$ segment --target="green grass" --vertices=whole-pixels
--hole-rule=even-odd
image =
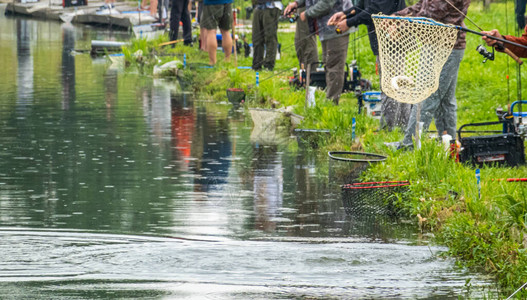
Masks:
[[[473,167],[453,162],[444,151],[441,144],[431,139],[425,139],[421,149],[409,152],[393,151],[384,146],[384,142],[402,140],[402,130],[386,131],[377,131],[378,121],[358,113],[356,98],[351,94],[344,94],[338,107],[326,100],[322,91],[316,93],[317,107],[305,108],[305,91],[290,88],[287,77],[292,75],[290,69],[297,66],[293,33],[279,33],[279,41],[282,45],[282,55],[273,72],[265,71],[260,72],[260,86],[255,87],[255,71],[235,69],[235,62],[224,63],[222,54],[218,55],[219,64],[213,69],[186,68],[185,75],[193,80],[195,89],[202,97],[225,101],[225,89],[229,87],[244,88],[248,96],[247,106],[269,107],[274,106],[294,107],[294,112],[305,117],[301,128],[330,129],[332,133],[330,138],[320,138],[318,151],[323,155],[329,150],[344,150],[355,149],[387,155],[388,159],[363,174],[363,180],[411,180],[410,201],[401,204],[409,219],[423,230],[433,232],[439,243],[448,246],[447,255],[457,258],[460,265],[494,276],[500,288],[500,296],[505,298],[527,281],[527,235],[527,184],[501,181],[496,179],[512,177],[527,177],[527,167],[509,168],[486,167],[481,169],[481,198],[479,194]],[[458,126],[468,123],[497,120],[495,109],[500,106],[504,108],[517,99],[516,86],[518,80],[515,62],[503,53],[496,53],[496,60],[482,63],[483,57],[475,51],[477,45],[484,44],[479,35],[467,34],[467,47],[460,68],[456,94],[458,102]],[[467,16],[486,31],[497,27],[502,33],[513,32],[514,25],[514,3],[493,3],[489,10],[484,10],[481,2],[473,1]],[[155,57],[163,62],[183,53],[187,53],[187,61],[192,63],[199,62],[206,64],[209,60],[205,52],[179,45],[175,47],[155,47],[165,39],[152,42],[135,41],[130,49],[125,49],[126,58],[133,61],[132,54],[140,48],[147,57]],[[370,49],[365,27],[361,27],[359,31],[351,36],[347,62],[357,58],[363,77],[371,80],[376,90],[380,89],[375,69],[375,58]],[[351,120],[354,116],[357,120],[358,143],[351,142]],[[133,64],[143,65],[140,69],[147,74],[156,62],[150,58],[142,62]],[[251,58],[238,56],[237,66],[251,66]],[[466,26],[471,29],[479,30],[466,19]],[[527,78],[527,71],[523,68],[521,77]],[[517,294],[521,298],[527,297],[526,292]],[[247,40],[252,41],[249,33]]]

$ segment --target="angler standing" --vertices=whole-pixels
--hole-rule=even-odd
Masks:
[[[325,63],[326,79],[326,97],[338,105],[339,99],[343,89],[344,81],[344,70],[346,61],[350,30],[337,34],[335,30],[335,26],[328,25],[329,18],[336,13],[342,11],[349,9],[352,5],[350,0],[297,0],[288,4],[283,15],[287,15],[292,11],[305,5],[306,10],[300,14],[300,19],[305,22],[308,18],[315,19],[319,30],[313,28],[309,29],[311,33],[318,32],[322,47],[323,55],[321,60]]]
[[[445,131],[452,137],[456,136],[457,124],[457,103],[455,95],[459,66],[464,54],[464,50],[466,46],[465,31],[459,31],[458,36],[453,49],[441,71],[438,90],[420,104],[421,108],[420,113],[420,122],[423,122],[423,132],[427,130],[433,118],[435,118],[435,123],[440,136]],[[420,0],[416,4],[396,13],[395,15],[413,17],[423,17],[430,18],[442,23],[465,27],[464,20],[470,4],[470,0]],[[405,135],[401,145],[400,143],[398,148],[410,148],[413,146],[412,137],[416,133],[417,115],[417,109],[418,105],[413,105],[411,115],[405,131]]]
[[[184,44],[190,46],[192,43],[191,21],[190,14],[188,8],[189,0],[173,0],[171,5],[170,22],[170,41],[176,41],[178,36],[179,30],[179,24],[181,20],[183,27],[183,32]]]
[[[308,63],[312,65],[319,61],[318,57],[318,53],[316,35],[310,33],[309,29],[309,25],[307,21],[303,21],[298,19],[296,22],[295,35],[295,49],[299,63],[299,68],[303,65],[307,67]],[[300,14],[305,11],[305,6],[297,10],[298,14]]]
[[[201,23],[204,34],[204,38],[206,39],[206,49],[209,55],[209,64],[213,66],[217,63],[217,56],[216,54],[218,45],[216,35],[216,28],[219,27],[222,37],[222,46],[225,56],[225,61],[230,61],[230,57],[232,52],[232,43],[233,43],[230,31],[232,24],[232,6],[233,0],[204,0],[203,12],[201,16]]]
[[[376,66],[379,66],[379,75],[382,76],[382,71],[380,67],[378,55],[379,50],[377,36],[375,32],[375,27],[371,15],[381,13],[386,15],[390,15],[397,11],[404,9],[406,5],[404,0],[363,0],[362,3],[347,10],[336,14],[331,17],[328,22],[329,25],[335,25],[340,31],[345,31],[352,27],[362,24],[366,25],[367,27],[371,50],[377,58]],[[399,126],[403,127],[407,124],[411,108],[409,104],[398,102],[381,92],[381,128],[386,127],[391,129],[395,126]]]
[[[268,70],[272,70],[274,69],[278,45],[277,33],[278,27],[278,19],[283,8],[283,4],[279,1],[253,0],[254,11],[253,15],[252,32],[252,40],[254,52],[253,57],[252,68],[255,70],[261,70],[262,66]],[[265,60],[264,57],[264,51],[265,53]]]

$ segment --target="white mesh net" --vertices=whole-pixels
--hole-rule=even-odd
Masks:
[[[441,71],[452,50],[457,37],[458,30],[453,25],[447,25],[425,18],[396,17],[381,15],[372,15],[376,30],[379,46],[379,56],[381,72],[381,88],[384,93],[398,101],[412,104],[421,102],[437,90]]]

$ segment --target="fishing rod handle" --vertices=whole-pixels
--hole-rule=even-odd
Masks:
[[[504,47],[503,51],[507,54],[520,65],[524,64],[523,63],[523,61],[509,49],[505,47]]]

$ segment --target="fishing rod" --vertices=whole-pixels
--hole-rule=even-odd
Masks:
[[[527,46],[501,38],[496,37],[491,35],[476,31],[460,26],[454,26],[454,28],[458,29],[458,30],[474,34],[492,39],[497,41],[526,49],[527,49]],[[523,61],[509,49],[505,47],[501,44],[496,44],[496,48],[500,51],[502,51],[506,53],[520,65],[522,65]]]
[[[521,47],[527,49],[527,47],[523,45],[515,43],[509,41],[485,34],[471,30],[465,27],[459,26],[454,26],[459,30],[487,37],[503,43],[508,43],[512,45]],[[494,47],[499,51],[503,51],[516,61],[519,65],[523,65],[523,61],[511,51],[509,49],[505,48],[503,44],[496,43]],[[463,17],[469,21],[481,31],[485,31],[473,21],[464,13],[454,5],[448,0],[445,0],[448,4],[460,13]]]
[[[517,85],[517,96],[520,101],[519,108],[520,108],[519,123],[521,124],[523,123],[522,118],[522,104],[521,97],[522,99],[521,86],[521,70],[520,68],[523,63],[524,62],[502,44],[497,43],[495,47],[500,51],[503,51],[511,57],[518,63],[517,68],[517,74],[518,78]],[[499,41],[520,47],[526,49],[527,47],[523,45],[511,42],[507,40],[503,39],[499,39],[493,36],[485,35],[487,37]],[[468,20],[482,31],[482,28],[469,18],[448,0],[445,0],[448,4],[454,8],[460,13]],[[471,31],[466,31],[475,34],[482,35],[482,33]],[[509,85],[507,80],[508,89],[509,89]],[[508,17],[507,19],[507,25],[508,23]],[[507,5],[507,0],[506,3]],[[508,81],[508,76],[507,79]],[[510,103],[510,98],[509,101]]]

